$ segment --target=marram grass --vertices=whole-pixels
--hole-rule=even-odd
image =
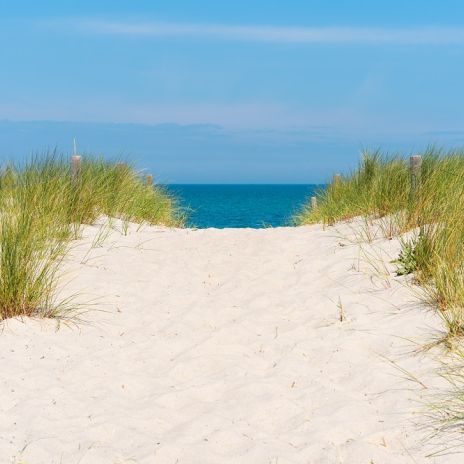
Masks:
[[[413,238],[404,242],[403,251],[415,262],[406,264],[414,272],[416,280],[424,288],[428,303],[437,308],[446,325],[450,336],[464,335],[464,208],[464,151],[454,150],[446,152],[431,148],[422,153],[422,166],[416,191],[412,191],[408,157],[386,156],[377,151],[364,153],[359,166],[354,172],[329,185],[319,192],[317,209],[312,210],[309,206],[296,218],[299,224],[321,223],[328,225],[358,217],[363,217],[366,229],[371,224],[379,225],[385,237],[399,236],[409,231]]]
[[[177,211],[175,201],[158,186],[147,185],[144,179],[130,165],[108,162],[98,158],[84,158],[79,176],[72,178],[68,160],[52,155],[34,159],[21,167],[9,166],[0,174],[0,320],[18,316],[38,316],[49,317],[61,315],[70,307],[66,302],[56,302],[55,296],[59,267],[72,239],[77,237],[83,224],[91,224],[99,217],[103,215],[133,222],[174,226],[182,225],[182,219]]]
[[[462,450],[462,433],[464,429],[464,379],[463,368],[464,352],[461,348],[464,334],[464,150],[441,151],[431,148],[422,154],[422,166],[417,187],[413,192],[408,158],[383,156],[379,152],[365,153],[357,170],[321,191],[318,196],[318,207],[312,211],[308,206],[296,219],[300,224],[323,223],[327,225],[361,216],[366,229],[373,226],[378,230],[379,223],[385,237],[399,236],[403,249],[397,261],[398,274],[413,273],[415,280],[423,289],[426,303],[433,307],[443,320],[446,332],[440,341],[453,351],[462,363],[445,363],[447,375],[442,375],[452,387],[440,401],[432,404],[432,423],[436,433],[447,434],[447,444],[444,448],[444,452]],[[364,237],[374,235],[364,231]]]

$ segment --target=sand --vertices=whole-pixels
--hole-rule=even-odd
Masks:
[[[462,463],[464,456],[424,457],[436,449],[423,442],[428,421],[422,412],[429,391],[396,366],[400,366],[428,386],[436,385],[436,364],[431,353],[421,356],[414,352],[441,328],[440,319],[420,305],[407,279],[394,277],[388,257],[396,257],[400,245],[396,241],[378,240],[371,246],[348,241],[349,228],[323,230],[320,226],[267,229],[184,230],[147,227],[137,232],[132,225],[126,235],[113,231],[102,244],[98,241],[99,227],[86,227],[83,239],[75,242],[65,265],[60,296],[74,295],[75,301],[86,304],[85,323],[67,326],[54,321],[12,320],[4,324],[0,340],[0,463],[54,464],[159,463],[215,463],[351,463],[356,464],[409,463]]]

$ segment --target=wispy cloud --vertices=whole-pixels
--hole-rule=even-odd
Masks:
[[[320,44],[383,44],[426,45],[431,44],[442,45],[451,44],[464,45],[464,28],[442,27],[380,28],[358,27],[287,27],[182,23],[145,22],[96,20],[92,19],[77,19],[64,22],[68,28],[87,33],[125,36],[174,37],[210,38],[237,41],[281,43]]]

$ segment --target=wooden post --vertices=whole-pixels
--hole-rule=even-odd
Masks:
[[[150,187],[153,185],[153,176],[149,174],[146,177],[146,185]]]
[[[336,184],[341,181],[341,174],[337,173],[335,175],[334,173],[333,179],[333,183]]]
[[[413,200],[416,194],[419,185],[421,172],[422,161],[422,157],[419,155],[415,155],[410,157],[410,167],[411,187],[410,196]]]
[[[317,208],[317,197],[313,196],[311,198],[311,209],[313,209],[313,210]]]
[[[81,165],[82,157],[77,155],[75,155],[71,157],[71,168],[72,178],[75,182],[76,181],[80,175],[81,171]]]

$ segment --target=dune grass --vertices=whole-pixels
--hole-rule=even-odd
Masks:
[[[21,167],[10,165],[0,175],[0,320],[18,316],[58,316],[68,309],[67,303],[54,301],[59,267],[72,239],[78,237],[82,225],[94,223],[99,216],[106,216],[132,222],[181,227],[183,220],[177,212],[175,201],[158,186],[147,185],[144,179],[128,164],[108,162],[100,158],[84,158],[79,176],[73,178],[70,171],[69,161],[54,155],[48,155],[40,158],[35,158]]]
[[[366,229],[374,225],[388,238],[399,236],[403,244],[402,254],[399,260],[399,273],[413,273],[418,283],[424,288],[427,302],[437,308],[446,325],[449,336],[464,336],[464,222],[463,218],[464,184],[464,151],[455,150],[446,152],[431,148],[422,154],[422,167],[416,191],[412,193],[409,160],[405,157],[383,155],[379,152],[364,153],[359,166],[354,172],[329,185],[318,193],[318,208],[311,210],[308,206],[297,218],[298,224],[322,223],[330,225],[362,216]],[[401,238],[408,231],[408,238]]]
[[[416,190],[412,192],[408,158],[398,156],[384,156],[379,152],[365,153],[357,170],[319,192],[317,209],[312,210],[308,207],[296,218],[299,224],[322,223],[326,225],[361,217],[363,237],[374,237],[379,230],[384,237],[399,237],[402,247],[400,255],[396,261],[398,275],[412,274],[415,281],[423,288],[424,301],[434,309],[444,322],[445,335],[428,346],[442,344],[452,351],[460,362],[444,363],[447,374],[442,376],[448,381],[451,388],[439,402],[432,401],[432,422],[435,432],[448,435],[446,450],[462,449],[462,431],[464,427],[464,351],[462,347],[464,332],[464,150],[443,151],[431,148],[422,154],[423,159],[419,182]],[[367,232],[371,227],[376,232]]]

